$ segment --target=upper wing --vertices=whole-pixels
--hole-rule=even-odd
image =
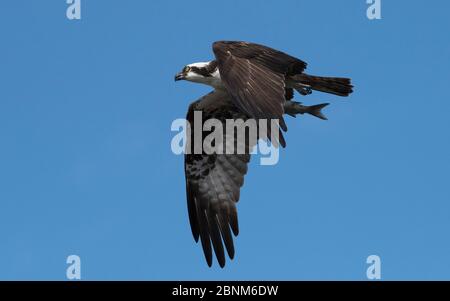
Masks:
[[[306,68],[306,63],[281,52],[265,46],[243,42],[230,42],[222,41],[213,43],[213,49],[217,62],[223,84],[232,97],[235,104],[238,108],[250,116],[256,119],[278,119],[281,128],[286,131],[287,129],[283,117],[283,105],[285,101],[285,75],[291,73],[295,74],[300,73]]]
[[[185,154],[185,168],[187,199],[191,229],[196,242],[200,237],[206,261],[210,267],[212,263],[212,253],[211,242],[221,268],[225,265],[225,259],[223,242],[230,258],[234,258],[234,249],[232,233],[237,236],[239,231],[236,204],[240,195],[240,188],[243,184],[245,175],[247,171],[247,164],[250,159],[250,150],[252,146],[245,141],[239,142],[225,133],[224,142],[231,140],[233,144],[227,143],[225,147],[239,147],[240,143],[248,144],[243,146],[244,154],[209,154]],[[231,107],[227,107],[208,112],[203,111],[203,120],[210,118],[215,118],[224,122],[226,118],[243,118],[242,113]],[[187,118],[192,128],[194,112],[197,108],[195,103],[190,106]],[[188,139],[187,147],[192,149],[191,144],[194,139],[192,130],[191,135]]]
[[[236,41],[218,41],[213,44],[213,50],[216,56],[225,56],[228,51],[237,57],[249,59],[258,64],[266,67],[274,72],[289,75],[300,74],[306,69],[307,63],[285,53],[266,46],[253,43]]]

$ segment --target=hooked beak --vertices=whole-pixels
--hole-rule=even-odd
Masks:
[[[181,72],[179,74],[178,72],[175,76],[175,81],[183,80],[185,79],[185,75]]]

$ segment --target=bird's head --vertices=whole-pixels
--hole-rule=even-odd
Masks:
[[[206,84],[210,86],[217,87],[221,85],[220,76],[215,61],[210,62],[202,62],[190,64],[185,66],[180,72],[175,75],[175,81],[185,80],[193,82]]]

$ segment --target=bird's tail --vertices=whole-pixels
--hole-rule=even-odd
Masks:
[[[324,77],[308,75],[303,73],[303,74],[294,75],[293,80],[297,85],[294,84],[294,88],[298,90],[299,93],[304,94],[305,88],[333,94],[341,96],[347,96],[353,92],[353,86],[351,83],[351,79],[347,78],[333,77]]]

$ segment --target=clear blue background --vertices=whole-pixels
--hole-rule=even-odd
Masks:
[[[65,1],[0,1],[0,255],[0,279],[65,279],[67,255],[78,254],[82,261],[82,278],[86,280],[131,279],[163,280],[180,279],[349,279],[366,280],[366,257],[374,253],[382,258],[382,279],[450,279],[450,163],[449,36],[448,1],[382,1],[382,21],[369,21],[366,16],[366,0],[338,1],[128,1],[82,0],[82,21],[68,21]],[[348,76],[354,79],[355,93],[347,100],[317,92],[303,99],[306,103],[333,102],[326,110],[328,122],[306,116],[288,120],[287,148],[281,152],[281,160],[277,166],[260,166],[254,157],[238,206],[241,232],[236,241],[237,257],[222,270],[215,263],[212,269],[207,267],[200,246],[193,241],[188,222],[184,188],[183,157],[172,154],[170,124],[175,119],[184,117],[189,103],[209,91],[208,87],[185,83],[174,83],[173,77],[185,64],[212,59],[211,42],[222,39],[254,41],[283,50],[308,62],[310,74]]]

